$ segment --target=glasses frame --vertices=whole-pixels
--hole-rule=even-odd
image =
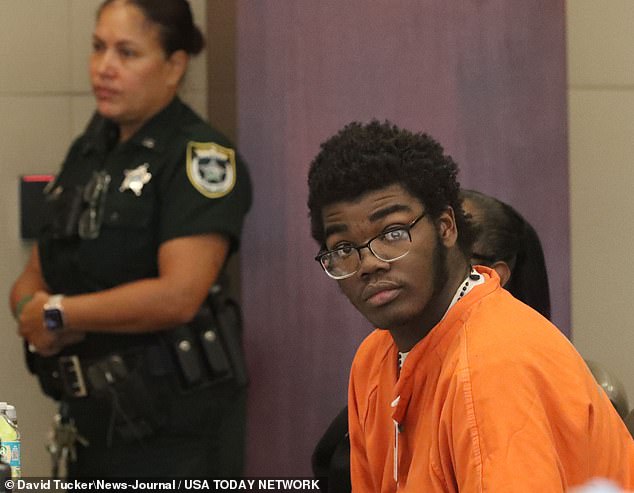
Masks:
[[[341,280],[349,278],[358,272],[361,265],[361,250],[367,248],[372,254],[376,258],[384,262],[391,263],[403,258],[410,252],[410,250],[395,258],[387,260],[381,257],[372,249],[371,244],[374,240],[391,232],[402,230],[407,233],[410,243],[412,242],[411,229],[426,215],[427,211],[421,212],[423,213],[406,225],[402,226],[396,226],[383,231],[373,237],[365,243],[359,246],[347,245],[345,248],[351,247],[356,250],[358,257],[358,266],[353,272],[340,276],[336,276],[327,271],[322,259],[326,256],[344,248],[344,247],[337,248],[330,250],[321,251],[315,258],[329,277],[336,280]]]

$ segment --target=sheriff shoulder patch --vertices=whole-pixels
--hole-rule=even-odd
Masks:
[[[236,177],[236,170],[235,153],[233,149],[227,148],[211,142],[204,143],[191,141],[187,145],[186,158],[186,166],[188,178],[194,187],[202,194],[210,198],[219,198],[228,194],[234,188]]]

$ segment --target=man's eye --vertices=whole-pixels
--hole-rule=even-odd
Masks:
[[[347,258],[348,257],[353,253],[355,249],[350,245],[344,245],[337,247],[332,253],[334,258],[343,259]]]
[[[404,229],[394,229],[386,232],[381,236],[382,240],[388,242],[393,242],[402,240],[407,239],[407,231]]]
[[[92,44],[92,49],[94,53],[102,52],[104,49],[104,44],[100,42],[94,41]]]

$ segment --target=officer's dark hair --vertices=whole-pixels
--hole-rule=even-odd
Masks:
[[[373,120],[367,124],[352,122],[322,144],[320,151],[311,164],[308,179],[309,193],[308,204],[313,238],[324,248],[325,238],[322,213],[325,206],[342,201],[352,201],[369,192],[381,189],[394,184],[399,184],[413,196],[420,200],[430,218],[435,221],[449,206],[453,209],[458,231],[458,247],[469,258],[474,236],[470,224],[466,219],[459,197],[458,168],[450,156],[444,154],[442,146],[427,134],[411,132],[400,128],[388,121],[382,122]]]
[[[480,264],[490,266],[499,261],[504,261],[509,267],[511,275],[505,287],[514,296],[535,309],[547,318],[550,318],[551,312],[548,277],[542,246],[536,231],[513,207],[495,198],[473,190],[463,190],[461,194],[462,198],[470,201],[477,212],[472,219],[476,233],[477,250],[472,253],[474,261]]]
[[[194,23],[190,5],[187,0],[123,0],[124,2],[140,9],[147,19],[159,27],[161,44],[167,56],[179,50],[183,50],[191,55],[196,55],[201,52],[204,47],[204,38],[201,31]],[[97,18],[106,6],[119,0],[104,0],[97,12]]]

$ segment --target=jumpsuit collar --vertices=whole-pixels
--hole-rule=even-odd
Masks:
[[[402,368],[395,387],[392,415],[393,420],[402,426],[410,400],[414,391],[414,376],[417,366],[429,357],[442,358],[446,349],[447,341],[453,340],[452,336],[461,326],[458,322],[467,317],[471,307],[483,297],[492,292],[499,287],[499,277],[493,270],[482,266],[477,266],[476,271],[484,276],[484,282],[476,286],[455,303],[440,322],[420,341],[415,345],[409,353]]]

